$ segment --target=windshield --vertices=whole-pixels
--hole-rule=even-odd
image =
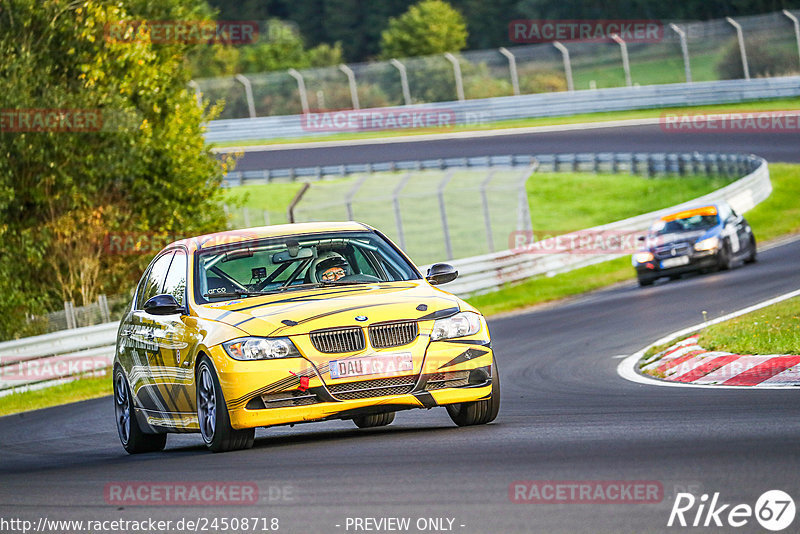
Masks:
[[[203,303],[258,294],[287,291],[327,285],[402,281],[419,279],[419,273],[391,244],[374,232],[334,232],[297,236],[289,236],[251,241],[204,250],[197,253],[195,295],[197,302]]]
[[[696,215],[688,217],[667,221],[659,220],[651,227],[651,234],[656,236],[674,233],[692,232],[709,229],[718,224],[718,219],[717,215]]]

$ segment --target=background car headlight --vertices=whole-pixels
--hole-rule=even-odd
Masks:
[[[638,263],[645,263],[653,260],[654,258],[653,254],[649,252],[639,252],[634,255],[634,260]]]
[[[711,237],[695,243],[694,248],[697,251],[704,251],[713,250],[719,247],[719,239],[716,237]]]
[[[228,355],[237,360],[253,360],[274,359],[294,357],[299,357],[300,353],[291,341],[287,338],[271,338],[250,337],[246,338],[240,338],[226,342],[222,344]]]
[[[475,334],[481,329],[481,320],[479,314],[472,312],[461,312],[447,318],[435,320],[431,334],[431,341],[461,337]]]

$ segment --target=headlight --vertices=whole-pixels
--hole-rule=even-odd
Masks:
[[[479,314],[472,312],[462,312],[444,319],[435,320],[431,334],[431,341],[455,338],[476,334],[481,329],[481,320]]]
[[[299,357],[300,353],[288,338],[275,338],[247,337],[229,341],[222,344],[228,355],[237,360],[253,360],[274,359],[294,357]]]
[[[695,243],[694,248],[697,251],[704,251],[713,250],[719,247],[719,239],[716,237],[711,237]]]
[[[636,254],[635,253],[634,258],[637,263],[645,263],[653,260],[654,258],[653,254],[649,252],[640,252]]]

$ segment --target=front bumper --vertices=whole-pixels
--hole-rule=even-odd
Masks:
[[[372,379],[368,376],[344,383],[323,380],[317,368],[301,357],[283,360],[250,362],[234,361],[218,346],[211,349],[226,402],[232,427],[237,429],[281,425],[332,419],[346,419],[369,413],[431,407],[487,399],[491,394],[493,351],[488,345],[478,345],[467,342],[437,342],[428,344],[423,365],[412,374]],[[369,382],[380,383],[380,387],[370,387]]]
[[[718,250],[711,250],[713,251],[695,252],[688,255],[690,262],[684,265],[666,268],[661,268],[661,261],[657,260],[643,263],[638,263],[634,266],[639,279],[647,279],[654,280],[661,277],[672,276],[714,268],[718,265]]]

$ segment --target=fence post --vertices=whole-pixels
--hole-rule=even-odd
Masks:
[[[740,24],[730,17],[726,17],[726,21],[732,25],[735,29],[737,33],[737,37],[740,51],[741,58],[744,74],[746,80],[750,80],[750,76],[748,63],[742,28]]]
[[[310,186],[310,182],[305,182],[292,201],[287,209],[287,218],[290,223],[295,223],[294,210]]]
[[[102,294],[98,296],[98,302],[100,309],[103,322],[109,322],[111,321],[109,308],[106,295]]]
[[[797,44],[799,59],[800,57],[800,22],[797,17],[788,10],[784,8],[783,14],[789,18],[792,22],[794,27],[795,36]]]
[[[674,23],[670,23],[670,28],[677,33],[680,39],[682,54],[684,63],[685,73],[685,78],[687,83],[692,83],[690,60],[688,50],[688,46],[686,33]]]
[[[394,59],[390,59],[390,64],[398,70],[400,75],[402,92],[404,100],[405,105],[411,105],[411,100],[406,68],[405,65],[398,60],[393,58]]]
[[[67,329],[76,329],[76,321],[75,319],[73,303],[69,301],[64,301],[65,318],[66,322]]]
[[[402,220],[402,215],[399,202],[399,197],[400,193],[410,179],[412,174],[409,170],[401,179],[397,186],[394,189],[392,193],[392,198],[393,208],[396,226],[400,243],[401,249],[406,250],[406,244]]]
[[[340,64],[339,69],[347,76],[353,109],[356,110],[360,109],[358,93],[357,92],[357,86],[355,78],[354,73],[350,67],[344,64]]]
[[[242,208],[243,221],[244,225],[244,226],[249,228],[251,226],[250,223],[249,209],[246,206]]]
[[[525,170],[521,176],[518,186],[518,212],[517,231],[527,231],[531,232],[531,238],[533,241],[532,230],[532,224],[528,201],[528,197],[526,189],[526,184],[531,175],[537,171],[539,164],[538,160],[534,158],[531,164]]]
[[[625,71],[626,86],[631,88],[632,84],[629,60],[627,46],[624,40],[617,34],[612,34],[611,38],[620,45],[623,65],[624,73]]]
[[[448,52],[443,55],[447,60],[451,62],[453,69],[455,79],[457,96],[459,101],[464,101],[465,99],[462,75],[459,63],[457,59],[452,53]]]
[[[454,169],[448,169],[443,178],[438,185],[437,192],[440,213],[443,231],[446,256],[448,260],[454,260],[453,255],[451,239],[446,212],[444,194],[444,190],[446,186],[451,179],[454,173]]]
[[[303,77],[295,68],[288,69],[288,73],[297,81],[299,94],[301,102],[302,109],[305,114],[309,113],[309,107],[306,89]]]
[[[520,92],[517,68],[515,56],[509,50],[504,47],[500,47],[499,52],[507,58],[509,65],[510,76],[514,95],[519,96]]]
[[[234,78],[243,85],[245,89],[246,100],[248,105],[249,114],[250,118],[256,118],[256,114],[252,89],[249,79],[241,74],[236,74]]]
[[[561,43],[557,41],[554,41],[553,44],[562,54],[563,61],[568,91],[570,92],[574,92],[574,86],[573,77],[569,52],[567,48]]]
[[[345,196],[345,205],[347,213],[348,220],[353,221],[354,219],[354,215],[352,206],[353,200],[358,191],[364,182],[370,175],[366,173],[359,178],[353,186],[347,193]]]
[[[495,251],[491,222],[489,204],[487,192],[487,188],[494,175],[495,170],[490,168],[485,179],[480,183],[480,193],[482,201],[482,207],[486,232],[488,252],[490,253]]]

